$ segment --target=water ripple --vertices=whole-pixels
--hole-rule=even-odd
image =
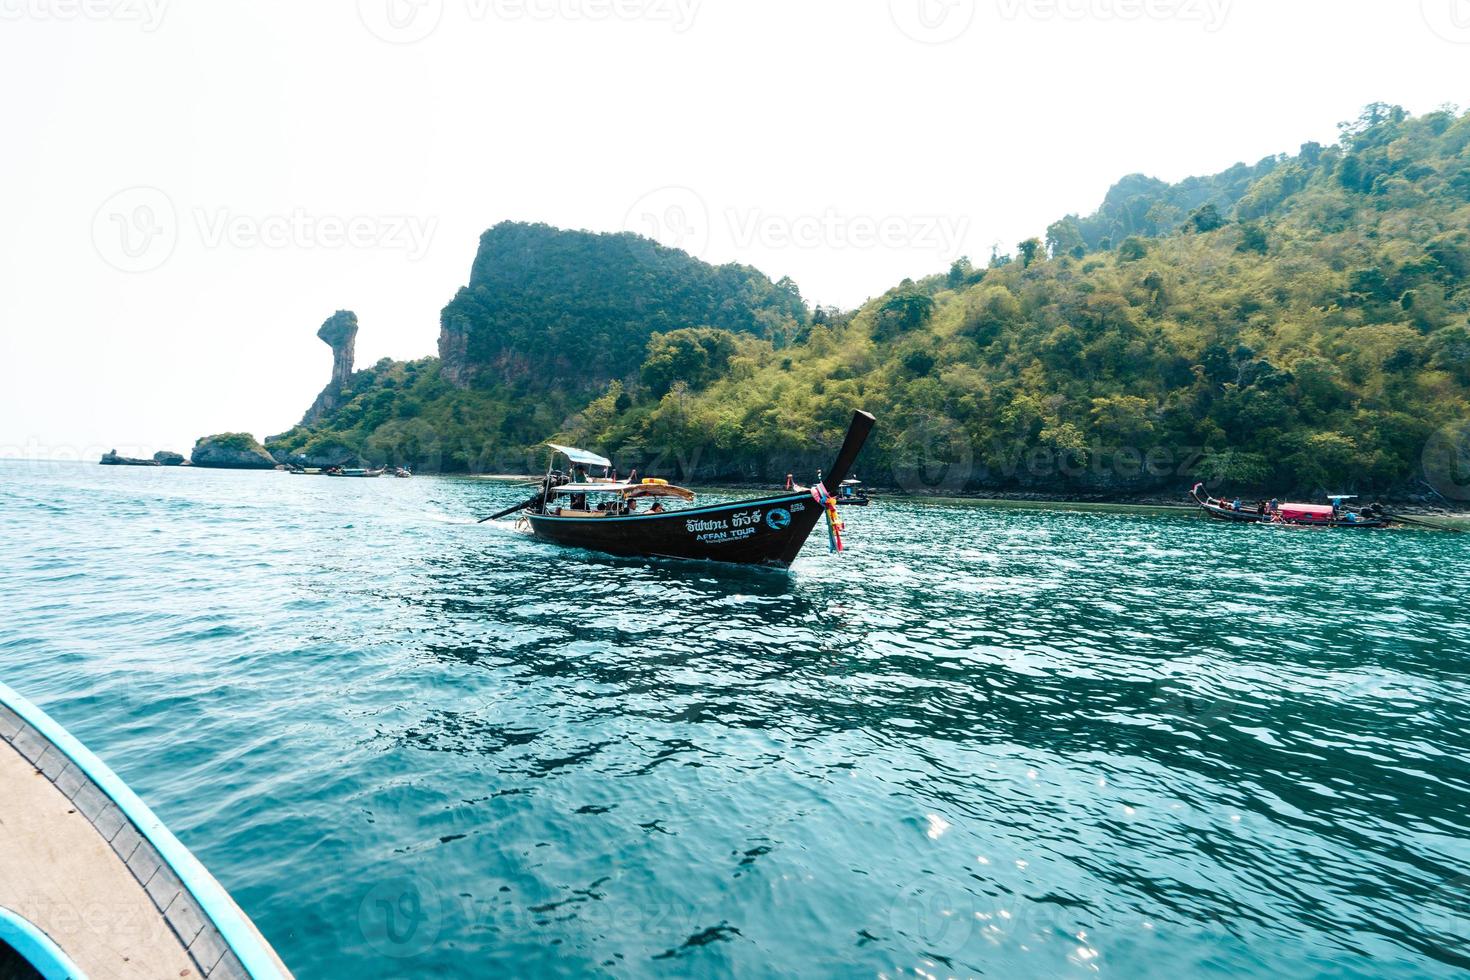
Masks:
[[[473,518],[511,503],[517,492],[491,480],[327,481],[258,474],[0,463],[0,646],[7,680],[43,703],[122,772],[234,893],[300,976],[809,974],[930,975],[1447,975],[1470,965],[1470,763],[1470,671],[1461,654],[1470,623],[1470,549],[1458,538],[1426,534],[1329,534],[1222,527],[1172,515],[887,502],[849,516],[850,553],[832,557],[815,542],[789,576],[561,552]]]

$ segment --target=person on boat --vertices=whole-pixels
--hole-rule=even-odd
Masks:
[[[1232,509],[1236,512],[1240,512],[1242,509],[1242,503],[1241,499],[1237,497],[1234,500],[1232,504]]]
[[[1258,516],[1264,517],[1266,515],[1268,506],[1265,500],[1258,501],[1257,512]]]
[[[578,464],[573,467],[572,476],[572,482],[580,484],[589,482],[586,468],[582,464]]]
[[[662,513],[665,511],[661,501],[656,499],[650,509],[650,513]]]
[[[1269,504],[1269,511],[1274,514],[1279,514],[1280,510],[1280,503],[1278,498],[1272,498]]]
[[[628,477],[628,483],[636,485],[638,482],[638,472],[636,468],[632,468]]]
[[[794,489],[794,476],[792,473],[788,473],[786,477],[785,488],[786,491],[790,491]]]

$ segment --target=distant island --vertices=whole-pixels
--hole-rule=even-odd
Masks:
[[[866,407],[882,420],[863,462],[864,479],[913,491],[1114,497],[1176,491],[1198,478],[1220,486],[1291,492],[1417,493],[1422,453],[1433,432],[1470,415],[1470,117],[1447,109],[1418,116],[1380,103],[1343,128],[1341,140],[1172,184],[1133,174],[1114,185],[1096,214],[1063,216],[1040,235],[978,265],[962,258],[942,273],[897,285],[854,311],[809,307],[795,284],[740,265],[714,266],[632,234],[601,234],[506,222],[484,233],[467,283],[441,312],[437,357],[354,366],[357,318],[340,310],[318,332],[334,353],[331,380],[296,427],[259,445],[226,433],[196,446],[194,464],[404,465],[418,472],[524,473],[541,465],[536,447],[548,439],[597,447],[626,465],[691,481],[773,482],[820,466],[853,409]]]

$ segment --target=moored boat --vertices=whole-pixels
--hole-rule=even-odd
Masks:
[[[536,497],[495,517],[520,511],[536,537],[559,544],[617,555],[702,560],[786,567],[794,561],[818,521],[825,515],[829,518],[829,538],[834,548],[841,548],[841,523],[836,510],[836,490],[852,467],[874,424],[872,415],[856,411],[836,460],[826,477],[813,488],[793,490],[776,496],[664,511],[664,500],[695,504],[694,492],[659,481],[627,483],[567,479],[550,468]],[[598,455],[570,447],[552,446],[554,455],[565,456],[575,472],[598,466],[610,472],[613,463]]]
[[[129,980],[198,976],[213,980],[262,980],[291,977],[287,968],[224,889],[117,775],[48,715],[4,684],[0,684],[0,976],[7,978],[123,978]]]
[[[1355,509],[1347,505],[1354,497],[1343,495],[1329,497],[1330,504],[1283,503],[1275,500],[1248,504],[1239,499],[1227,501],[1202,493],[1203,484],[1196,484],[1189,494],[1207,515],[1215,519],[1236,523],[1336,528],[1375,529],[1388,527],[1391,522],[1389,515],[1376,505]]]
[[[871,490],[863,485],[862,481],[856,478],[850,478],[843,481],[839,487],[836,495],[838,504],[842,506],[867,506],[872,503],[873,497]]]

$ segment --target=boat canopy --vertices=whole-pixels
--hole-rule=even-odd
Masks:
[[[1325,505],[1318,505],[1289,503],[1281,505],[1280,512],[1283,519],[1330,520],[1335,516],[1333,507]]]
[[[546,445],[555,451],[564,455],[574,464],[588,466],[609,467],[613,466],[610,460],[596,454],[580,449],[548,443]]]
[[[670,497],[692,502],[695,498],[694,492],[685,488],[664,484],[640,483],[636,484],[622,483],[598,482],[594,483],[569,483],[558,486],[552,490],[553,495],[560,496],[579,494],[603,494],[623,496],[630,499],[649,497]]]

